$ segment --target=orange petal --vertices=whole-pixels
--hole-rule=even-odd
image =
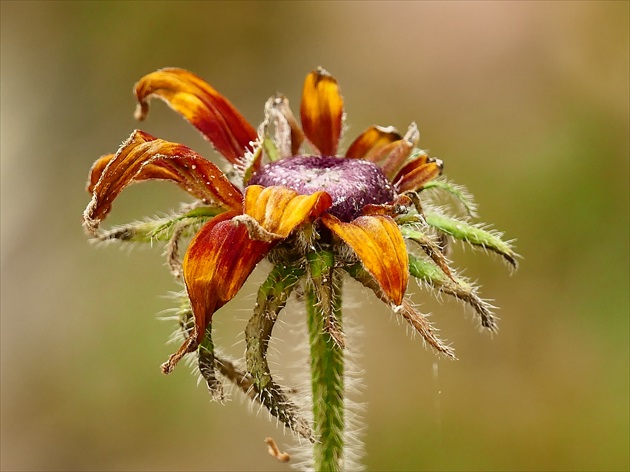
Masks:
[[[349,158],[357,158],[370,160],[370,156],[377,152],[381,148],[398,140],[402,139],[402,135],[393,127],[389,127],[371,126],[358,136],[352,143],[347,150],[345,156]]]
[[[257,132],[226,98],[219,93],[202,79],[188,71],[176,68],[165,68],[149,74],[139,80],[134,89],[139,105],[136,116],[141,121],[148,112],[150,98],[155,96],[163,100],[172,108],[179,113],[198,129],[228,161],[234,164],[249,151],[253,150],[249,144],[257,139]]]
[[[419,140],[419,132],[414,122],[409,127],[407,132],[403,138],[382,147],[369,156],[369,160],[378,164],[388,179],[392,179],[403,164],[408,158]]]
[[[329,73],[322,68],[318,68],[307,76],[304,85],[300,112],[303,130],[307,137],[323,156],[335,156],[341,133],[343,109],[343,100],[340,94],[337,82]]]
[[[244,212],[252,217],[267,231],[285,238],[298,226],[308,220],[317,218],[325,211],[332,206],[332,198],[327,192],[320,191],[310,195],[300,195],[296,192],[288,188],[279,186],[265,187],[257,185],[252,185],[246,188],[244,204]]]
[[[240,209],[242,204],[242,193],[227,178],[218,167],[185,146],[155,138],[141,131],[135,131],[121,147],[114,157],[104,156],[96,162],[91,171],[90,180],[92,182],[100,170],[100,176],[93,186],[92,200],[84,212],[84,221],[88,230],[94,234],[100,222],[109,212],[113,201],[125,187],[135,182],[153,179],[161,179],[172,180],[189,193],[207,203],[213,202],[230,209]]]
[[[183,261],[183,275],[195,319],[195,332],[197,344],[201,342],[207,325],[216,311],[235,296],[255,267],[271,248],[274,244],[250,239],[245,225],[236,225],[230,220],[240,212],[228,211],[214,218],[203,226],[190,243]]]
[[[441,175],[443,168],[443,162],[439,159],[432,159],[423,154],[417,159],[404,166],[393,179],[394,185],[398,192],[413,191],[420,190],[425,184]]]
[[[346,224],[330,214],[324,214],[321,218],[323,223],[353,249],[365,267],[375,279],[389,299],[396,305],[401,305],[408,281],[408,257],[405,242],[397,225],[391,217],[378,215],[366,216],[361,216]]]

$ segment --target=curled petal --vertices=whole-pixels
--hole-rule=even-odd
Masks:
[[[239,213],[230,211],[217,216],[203,226],[190,243],[183,262],[183,275],[195,320],[195,327],[191,336],[198,345],[203,338],[206,326],[211,321],[213,313],[234,297],[255,267],[269,251],[274,244],[250,239],[247,229],[244,225],[236,225],[230,220]]]
[[[324,214],[321,219],[323,223],[353,249],[365,267],[376,280],[388,298],[396,305],[401,305],[408,281],[408,256],[405,242],[397,225],[391,217],[381,215],[361,216],[346,224],[330,214]]]
[[[310,73],[305,80],[300,111],[303,129],[306,136],[315,147],[325,156],[335,156],[342,129],[343,101],[337,82],[329,73],[321,67]]]
[[[105,156],[98,160],[92,168],[88,188],[92,187],[92,199],[84,213],[84,222],[87,229],[94,234],[100,222],[109,212],[113,201],[125,187],[135,182],[153,179],[172,180],[189,193],[205,202],[214,202],[229,209],[240,209],[242,197],[241,191],[231,183],[219,168],[187,147],[179,144],[157,139],[141,131],[135,131],[121,147],[114,157]],[[91,186],[99,172],[98,181]]]
[[[246,188],[244,203],[244,213],[254,218],[263,229],[280,237],[285,238],[298,226],[308,220],[315,219],[332,206],[332,198],[327,192],[320,191],[310,195],[300,195],[296,192],[288,188],[279,186],[265,187],[257,185],[252,185]]]
[[[198,129],[228,161],[234,164],[248,151],[252,151],[250,143],[257,139],[256,131],[228,100],[219,93],[202,79],[188,71],[176,68],[165,68],[146,75],[136,83],[134,90],[139,103],[136,113],[137,119],[142,120],[148,112],[150,99],[154,96],[163,100],[172,108],[179,113]]]
[[[402,135],[393,127],[371,126],[358,136],[349,147],[346,152],[345,157],[350,158],[357,158],[371,160],[372,156],[385,146],[402,139]]]
[[[381,166],[383,172],[387,177],[391,181],[405,161],[408,159],[419,140],[419,132],[415,123],[412,123],[409,127],[407,132],[403,138],[382,147],[370,156],[370,160]]]
[[[443,162],[439,159],[430,158],[425,154],[421,154],[419,158],[412,161],[403,167],[393,179],[394,185],[398,192],[413,191],[419,190],[427,183],[441,175],[443,168]]]

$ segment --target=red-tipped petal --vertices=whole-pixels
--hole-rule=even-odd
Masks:
[[[288,188],[279,186],[267,187],[252,185],[246,189],[244,204],[244,212],[252,217],[267,231],[285,238],[298,226],[308,220],[315,219],[332,206],[332,198],[327,192],[320,191],[310,195],[300,195]]]
[[[228,161],[234,164],[248,151],[253,150],[249,144],[257,139],[256,131],[228,100],[198,76],[186,70],[175,68],[165,68],[149,74],[140,79],[135,86],[134,91],[139,102],[137,114],[137,119],[143,119],[148,112],[149,102],[152,97],[157,97],[163,100],[172,108],[179,113],[198,129]]]
[[[203,226],[190,243],[183,261],[183,275],[195,319],[195,332],[197,344],[201,342],[207,325],[216,311],[235,296],[253,270],[274,244],[250,239],[247,228],[243,225],[235,225],[231,219],[239,213],[231,211],[217,216]]]
[[[304,85],[300,112],[303,130],[310,142],[325,156],[335,156],[342,129],[343,102],[337,82],[329,73],[322,68],[318,68],[307,76]]]
[[[374,215],[370,216],[361,216],[346,224],[330,214],[324,214],[321,218],[323,223],[353,249],[365,267],[379,284],[383,291],[392,302],[397,305],[401,305],[408,281],[408,256],[405,242],[397,225],[393,219],[387,216]]]
[[[114,157],[104,156],[96,162],[91,171],[89,182],[93,182],[99,172],[98,181],[92,187],[92,200],[84,212],[85,225],[90,232],[95,232],[100,222],[109,212],[113,201],[125,187],[135,182],[153,179],[172,180],[189,193],[207,203],[213,202],[229,209],[240,209],[242,204],[242,193],[227,178],[218,167],[185,146],[155,138],[141,131],[135,131],[121,147]]]
[[[347,150],[345,156],[348,158],[357,158],[371,160],[370,157],[387,145],[402,139],[402,135],[393,127],[371,126],[359,135],[352,143]]]
[[[429,158],[425,155],[421,155],[419,158],[406,165],[401,169],[393,180],[395,187],[399,193],[407,191],[416,191],[421,189],[425,184],[441,175],[443,168],[442,160]]]

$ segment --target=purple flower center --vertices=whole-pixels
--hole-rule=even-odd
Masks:
[[[382,204],[391,203],[395,197],[395,191],[379,167],[371,162],[363,160],[322,156],[296,156],[268,164],[255,173],[249,181],[250,186],[255,184],[267,187],[274,186],[282,186],[287,187],[303,195],[309,195],[321,190],[325,191],[331,195],[334,205],[327,211],[343,221],[348,222],[360,215],[362,208],[368,204]]]

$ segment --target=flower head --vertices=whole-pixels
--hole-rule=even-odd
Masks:
[[[184,318],[186,337],[180,349],[161,367],[167,374],[186,353],[198,352],[200,370],[212,391],[218,391],[215,369],[231,379],[226,362],[216,362],[211,336],[212,315],[235,296],[258,263],[266,257],[276,266],[247,330],[247,369],[236,377],[259,395],[261,402],[293,429],[310,438],[308,428],[297,417],[281,389],[273,383],[266,361],[266,348],[274,321],[293,288],[306,279],[314,288],[316,302],[327,305],[323,327],[341,349],[345,341],[334,310],[333,293],[341,272],[357,280],[394,308],[435,349],[451,358],[454,352],[437,337],[430,324],[405,295],[410,275],[436,289],[461,299],[476,310],[484,327],[494,330],[496,325],[488,304],[478,296],[476,288],[455,273],[446,257],[447,239],[457,239],[497,252],[514,265],[515,253],[497,234],[443,214],[423,200],[426,192],[445,191],[472,213],[473,205],[461,188],[437,178],[443,171],[442,161],[417,148],[420,133],[413,122],[404,135],[392,127],[371,126],[356,137],[342,154],[340,147],[344,115],[343,100],[336,80],[320,67],[306,76],[300,108],[301,127],[284,97],[278,94],[267,101],[264,121],[256,131],[226,98],[197,76],[183,69],[165,68],[144,76],[135,86],[138,119],[145,119],[151,98],[160,98],[197,128],[231,166],[227,174],[186,146],[160,139],[136,130],[115,154],[103,156],[93,165],[87,185],[92,198],[84,213],[84,225],[88,233],[102,240],[167,240],[169,261],[175,275],[183,277],[190,309]],[[196,199],[196,203],[170,218],[102,231],[99,227],[119,193],[130,184],[148,180],[171,180]],[[192,237],[181,263],[177,255],[180,239]],[[330,277],[314,268],[326,259]]]

